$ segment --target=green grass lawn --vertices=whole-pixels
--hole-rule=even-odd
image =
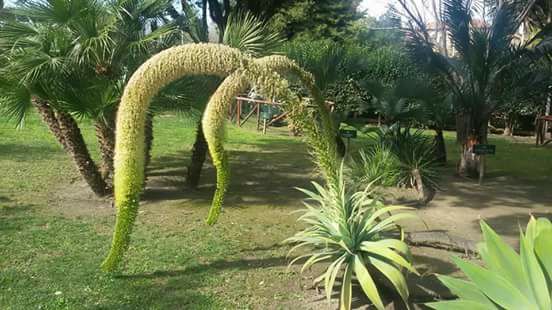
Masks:
[[[124,270],[119,276],[110,277],[100,271],[99,266],[109,247],[115,211],[99,201],[98,206],[83,197],[81,202],[76,187],[80,180],[70,160],[36,117],[30,117],[24,129],[17,130],[0,118],[0,309],[155,309],[290,308],[303,302],[312,278],[298,274],[296,269],[287,272],[286,248],[279,243],[298,229],[292,211],[300,207],[301,194],[294,190],[294,186],[307,186],[313,171],[304,145],[296,138],[287,137],[282,130],[271,129],[267,135],[259,134],[249,128],[241,129],[229,126],[228,140],[233,178],[227,201],[227,206],[219,224],[209,228],[204,222],[213,189],[213,168],[208,166],[199,191],[191,191],[165,180],[181,180],[194,136],[194,122],[184,117],[165,115],[155,118],[154,158],[150,170],[152,182],[158,189],[141,208],[131,246],[126,257]],[[497,144],[497,155],[489,159],[490,177],[503,176],[543,182],[552,180],[552,149],[535,147],[526,143],[516,143],[493,136],[491,142]],[[83,131],[95,157],[97,153],[91,124],[83,123]],[[449,153],[449,171],[453,170],[456,153]],[[447,133],[449,151],[454,149],[453,133]]]

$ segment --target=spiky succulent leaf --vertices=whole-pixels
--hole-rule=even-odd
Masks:
[[[535,219],[531,217],[525,233],[520,232],[520,253],[518,254],[501,239],[487,224],[482,221],[481,226],[484,238],[484,242],[480,245],[481,255],[485,263],[485,268],[466,262],[454,257],[454,261],[472,282],[469,282],[439,275],[439,279],[460,299],[453,301],[439,302],[426,304],[431,308],[438,309],[498,309],[550,309],[552,297],[550,276],[552,235],[552,225],[548,219]]]
[[[366,295],[378,309],[383,309],[383,304],[377,288],[377,284],[371,274],[372,270],[379,270],[397,290],[404,301],[408,300],[408,290],[402,269],[417,273],[408,260],[411,256],[407,245],[401,240],[390,238],[388,234],[397,228],[395,221],[411,217],[411,214],[401,213],[390,213],[410,209],[398,206],[381,207],[381,203],[369,197],[370,189],[358,192],[347,191],[342,172],[340,174],[339,183],[325,188],[315,184],[316,191],[302,190],[308,197],[308,202],[299,221],[309,225],[306,229],[287,239],[286,242],[300,244],[289,251],[294,251],[299,247],[309,246],[313,251],[303,256],[308,260],[303,264],[309,267],[320,259],[332,261],[319,279],[323,278],[327,297],[329,301],[338,272],[345,272],[341,290],[340,307],[350,307],[348,273],[352,272],[356,277]]]

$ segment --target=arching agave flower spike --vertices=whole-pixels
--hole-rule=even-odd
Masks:
[[[211,225],[216,223],[220,214],[224,198],[230,179],[230,172],[227,155],[223,147],[225,114],[234,97],[240,94],[249,86],[254,86],[267,97],[275,97],[284,104],[284,108],[295,122],[303,125],[315,159],[330,184],[334,184],[332,180],[337,177],[337,167],[334,166],[337,161],[333,125],[327,108],[321,98],[311,75],[303,70],[292,61],[284,56],[269,56],[252,61],[243,71],[239,70],[230,75],[219,87],[207,105],[202,121],[203,129],[216,172],[217,179],[216,188],[211,207],[206,222]],[[290,90],[288,82],[280,74],[289,74],[298,77],[311,93],[316,105],[321,124],[317,126],[317,122],[305,121],[308,116],[301,100],[295,93]]]
[[[224,77],[244,66],[251,59],[237,50],[226,46],[215,44],[188,44],[171,48],[157,54],[144,63],[131,77],[124,91],[119,108],[116,127],[116,133],[114,185],[115,189],[114,195],[117,214],[111,249],[101,268],[107,271],[113,271],[118,265],[129,243],[131,232],[136,216],[144,178],[144,130],[145,118],[151,99],[166,85],[186,75],[206,74]]]

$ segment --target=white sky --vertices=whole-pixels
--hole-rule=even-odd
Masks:
[[[359,7],[362,10],[366,10],[367,14],[372,15],[370,16],[378,17],[384,13],[387,10],[388,4],[392,1],[388,0],[362,0],[362,1]]]
[[[364,10],[369,15],[376,17],[378,17],[385,13],[387,9],[390,4],[396,4],[396,1],[392,0],[362,0],[359,6],[359,10]],[[429,2],[425,0],[412,0],[408,1],[415,4],[427,20],[432,20],[433,16],[429,7],[428,6]]]

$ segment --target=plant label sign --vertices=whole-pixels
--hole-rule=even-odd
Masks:
[[[350,139],[351,138],[357,138],[357,131],[355,130],[351,130],[341,129],[339,132],[341,137]]]
[[[496,145],[484,144],[477,144],[473,146],[473,153],[477,155],[495,155],[496,151]]]

